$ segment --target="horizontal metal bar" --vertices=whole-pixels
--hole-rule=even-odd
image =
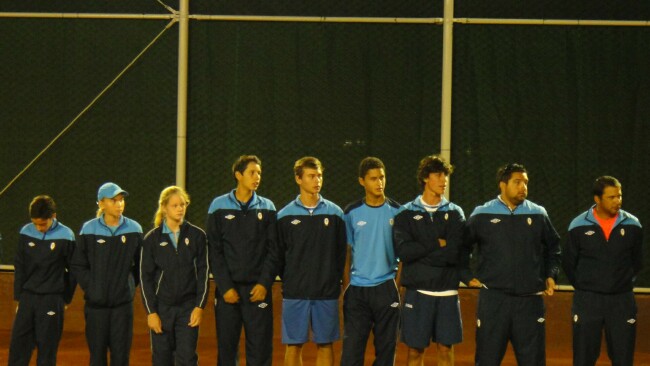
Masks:
[[[132,19],[155,20],[168,20],[177,17],[173,14],[128,14],[106,13],[40,13],[18,12],[0,12],[0,18],[36,18],[59,19]]]
[[[383,23],[406,24],[442,24],[443,18],[401,18],[379,17],[330,17],[308,16],[259,16],[255,15],[251,16],[233,15],[204,15],[194,14],[189,16],[191,19],[213,21],[236,21],[259,22],[303,22],[326,23]]]
[[[636,26],[650,26],[650,21],[610,20],[587,20],[555,19],[509,19],[487,18],[455,18],[454,23],[473,25],[479,24],[486,25],[541,25],[564,26]]]

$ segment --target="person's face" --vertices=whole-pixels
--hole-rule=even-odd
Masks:
[[[296,181],[300,188],[301,192],[309,194],[318,194],[322,188],[323,180],[323,175],[321,169],[304,168],[301,177],[297,176],[295,177]]]
[[[55,217],[55,214],[53,217],[48,219],[38,218],[32,218],[31,220],[34,225],[38,231],[42,233],[46,233],[52,225]]]
[[[425,185],[424,190],[433,193],[438,196],[443,196],[447,187],[448,179],[447,173],[441,172],[431,172],[428,177],[424,179]]]
[[[513,172],[511,177],[507,183],[501,182],[499,184],[501,191],[502,198],[508,203],[514,206],[521,204],[527,197],[527,186],[529,181],[528,178],[527,173]]]
[[[384,196],[384,192],[386,184],[386,178],[385,174],[384,169],[378,168],[368,170],[363,178],[359,177],[359,183],[364,187],[366,194],[375,197],[379,198]]]
[[[246,168],[243,173],[237,172],[235,174],[239,186],[248,190],[252,191],[256,191],[261,181],[261,175],[262,171],[260,165],[254,162],[249,162]]]
[[[123,194],[119,194],[112,198],[106,198],[102,199],[99,203],[100,208],[103,210],[104,214],[112,217],[119,218],[122,214],[125,208],[125,202]]]
[[[597,206],[597,211],[606,215],[611,218],[616,216],[621,208],[622,204],[622,189],[619,187],[611,186],[606,186],[601,197],[593,196]]]
[[[183,197],[177,194],[173,194],[169,199],[166,205],[165,204],[162,208],[166,218],[173,221],[178,222],[182,222],[186,213],[187,204]]]

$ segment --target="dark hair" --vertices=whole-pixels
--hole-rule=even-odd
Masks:
[[[416,178],[422,189],[426,185],[424,180],[428,178],[431,173],[444,173],[448,176],[453,173],[454,167],[450,164],[442,157],[438,155],[430,155],[423,158],[420,162],[417,171]]]
[[[243,174],[247,167],[249,163],[253,162],[261,166],[261,161],[257,156],[253,155],[242,155],[233,163],[232,167],[232,171],[233,177],[235,177],[235,173],[239,171],[242,175]]]
[[[498,169],[496,174],[497,186],[501,181],[507,184],[511,177],[513,173],[527,173],[526,168],[522,164],[514,163],[510,163],[503,166]]]
[[[309,156],[301,158],[295,162],[293,170],[295,175],[299,177],[302,177],[304,169],[312,169],[324,171],[324,169],[321,163],[317,158]]]
[[[614,187],[621,188],[621,184],[615,177],[609,176],[602,176],[595,179],[592,189],[593,196],[603,197],[602,196],[606,187]]]
[[[44,195],[39,195],[34,198],[30,204],[29,208],[30,218],[35,219],[51,219],[56,213],[56,205],[54,201],[50,196]]]
[[[383,169],[385,172],[385,167],[383,162],[378,158],[374,157],[366,157],[360,162],[359,169],[359,176],[360,178],[364,178],[368,171],[372,169]]]

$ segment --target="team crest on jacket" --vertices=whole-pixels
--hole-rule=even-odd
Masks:
[[[257,216],[258,218],[258,220],[262,220],[263,218],[263,216],[261,212],[258,212]]]
[[[529,216],[527,219],[527,222],[529,226],[532,225],[532,220]]]
[[[97,240],[97,243],[102,244],[106,243],[105,242],[105,240],[104,239],[101,239]]]
[[[621,228],[620,232],[622,237],[623,236],[625,235],[625,231],[624,228]]]
[[[590,231],[585,232],[585,235],[590,236],[596,233],[595,232],[595,231],[590,230]]]
[[[327,226],[329,225],[329,220],[330,219],[326,218],[324,220],[324,225]]]
[[[33,242],[29,242],[28,245],[30,247],[35,247],[36,244]]]
[[[168,245],[168,242],[161,242],[159,245],[162,247],[164,247]]]
[[[297,219],[293,219],[295,220],[291,221],[291,224],[295,225],[299,225],[297,224],[301,223],[301,221]]]
[[[227,215],[224,217],[228,220],[233,220],[231,219],[235,218],[235,216],[231,214]]]
[[[126,244],[126,237],[127,236],[123,235],[121,236],[121,240],[123,244]]]
[[[424,217],[420,215],[417,215],[412,218],[418,221],[422,219]]]
[[[392,218],[388,220],[390,221],[389,222],[390,226],[393,226],[394,222],[394,219]]]
[[[190,243],[189,238],[185,238],[185,239],[184,241],[186,246],[189,246]]]
[[[491,223],[496,224],[500,222],[501,220],[497,218],[493,218],[495,219],[490,220]]]
[[[56,246],[55,242],[52,242],[50,246],[50,250],[53,251],[56,247]]]
[[[447,222],[448,219],[449,217],[449,214],[447,213],[445,213],[444,218]]]

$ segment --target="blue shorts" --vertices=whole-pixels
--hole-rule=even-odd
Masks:
[[[309,341],[309,329],[311,325],[313,343],[324,344],[331,343],[340,339],[339,318],[339,308],[338,299],[324,300],[283,299],[282,318],[282,344],[303,344]]]
[[[448,346],[462,342],[462,322],[458,295],[444,296],[432,296],[421,293],[415,290],[407,289],[404,305],[402,309],[402,318],[401,341],[412,348],[425,349],[432,342]]]

